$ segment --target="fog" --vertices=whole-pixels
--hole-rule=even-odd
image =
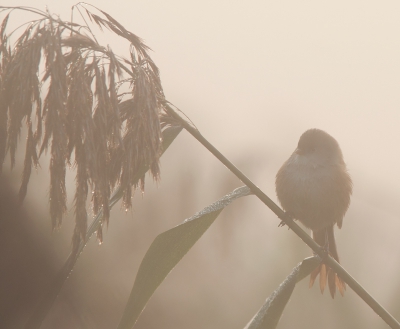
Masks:
[[[296,147],[299,136],[308,128],[320,128],[334,136],[341,146],[354,186],[352,201],[341,230],[336,230],[338,248],[343,267],[396,317],[400,319],[400,238],[399,183],[400,169],[400,3],[396,1],[193,1],[115,1],[97,1],[93,4],[110,14],[152,48],[151,56],[159,68],[166,98],[184,112],[194,123],[202,134],[275,201],[274,177],[278,169]],[[279,219],[252,195],[231,205],[170,274],[153,296],[137,324],[137,328],[242,328],[296,264],[312,253],[292,231],[277,227]],[[186,132],[182,132],[161,160],[161,182],[157,185],[148,177],[145,196],[136,193],[133,211],[126,213],[117,206],[113,209],[109,227],[104,233],[104,242],[100,247],[94,240],[90,242],[42,328],[116,328],[131,289],[141,259],[154,238],[160,233],[178,224],[242,183]],[[277,328],[387,328],[384,323],[351,289],[332,300],[328,293],[321,295],[317,286],[309,290],[307,278],[298,284]],[[31,215],[30,230],[46,252],[55,271],[60,268],[70,249],[73,226],[73,205],[74,171],[68,174],[68,190],[71,210],[59,231],[52,233],[48,211],[48,163],[43,157],[40,168],[32,177],[23,209]],[[36,0],[34,7],[60,14],[62,19],[69,19],[73,1]],[[3,174],[17,190],[23,163],[22,153],[13,172],[6,165]],[[106,39],[118,54],[127,54],[126,46]],[[33,6],[31,1],[18,1],[19,5]]]

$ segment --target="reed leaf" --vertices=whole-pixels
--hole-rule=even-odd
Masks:
[[[246,185],[236,189],[219,200],[187,219],[181,224],[169,230],[158,235],[151,245],[144,257],[140,266],[131,292],[118,328],[119,329],[129,329],[133,327],[150,298],[169,273],[179,262],[211,225],[215,220],[224,208],[237,199],[251,194],[250,190]]]
[[[273,329],[277,326],[283,312],[290,298],[295,287],[296,283],[300,281],[306,277],[319,265],[321,261],[318,257],[315,256],[307,258],[297,265],[287,277],[273,293],[269,297],[260,309],[252,319],[246,326],[245,329]]]

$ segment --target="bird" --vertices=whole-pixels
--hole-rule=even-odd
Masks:
[[[344,215],[349,208],[353,185],[344,160],[342,152],[336,139],[324,131],[316,128],[304,132],[299,139],[297,147],[288,159],[283,164],[276,175],[276,191],[277,197],[284,211],[292,218],[299,221],[305,226],[312,230],[312,238],[323,248],[339,263],[339,259],[334,234],[334,226],[342,227]],[[320,276],[320,289],[322,294],[327,284],[333,299],[337,288],[343,297],[346,287],[345,282],[330,268],[322,263],[310,275],[310,287],[312,287],[319,273]]]

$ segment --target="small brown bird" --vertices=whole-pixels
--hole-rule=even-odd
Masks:
[[[339,262],[334,233],[334,225],[342,227],[343,218],[349,206],[352,192],[352,180],[348,173],[339,144],[334,138],[324,131],[317,129],[310,129],[303,133],[294,152],[282,166],[276,176],[276,190],[277,196],[284,210],[291,216],[299,221],[312,230],[313,239],[321,246],[325,248],[334,259]],[[337,288],[343,296],[346,287],[342,279],[323,263],[318,268],[311,273],[310,280],[310,288],[314,283],[316,278],[320,273],[320,288],[323,293],[327,281],[333,299]]]

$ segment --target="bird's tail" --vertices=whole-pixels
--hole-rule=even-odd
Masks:
[[[336,291],[336,286],[343,297],[346,287],[345,282],[331,269],[324,264],[320,264],[310,275],[310,281],[309,286],[312,287],[319,273],[320,275],[320,287],[322,294],[328,281],[328,284],[331,296],[334,298]],[[329,255],[335,259],[339,264],[339,257],[337,251],[334,234],[334,229],[333,225],[313,232],[313,239],[322,247],[327,248]]]

